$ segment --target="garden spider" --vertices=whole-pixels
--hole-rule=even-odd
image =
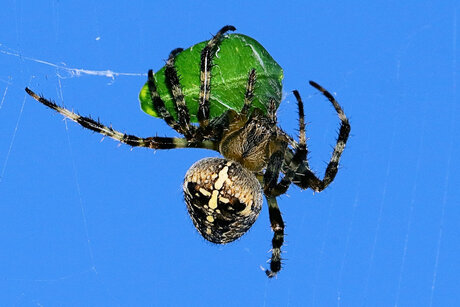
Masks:
[[[213,243],[224,244],[238,239],[250,228],[257,218],[262,206],[262,192],[267,198],[271,228],[274,231],[270,269],[264,269],[268,277],[274,277],[281,269],[281,249],[284,239],[284,223],[275,197],[284,194],[292,183],[303,189],[310,188],[317,192],[322,191],[331,183],[337,174],[339,159],[344,149],[350,130],[349,122],[340,106],[330,93],[313,81],[309,83],[329,99],[335,109],[341,122],[341,126],[336,144],[322,180],[311,171],[308,163],[303,104],[298,91],[292,91],[298,103],[299,121],[299,142],[295,141],[277,126],[276,104],[273,98],[269,102],[266,116],[259,108],[250,112],[256,81],[256,69],[249,71],[243,107],[239,112],[229,109],[216,118],[210,119],[211,66],[223,33],[236,30],[233,26],[225,26],[210,40],[201,52],[201,63],[199,106],[197,114],[199,125],[191,124],[189,111],[186,104],[175,66],[175,56],[183,50],[177,48],[171,52],[166,63],[166,81],[173,98],[174,107],[178,116],[177,122],[167,110],[157,91],[152,70],[148,71],[148,87],[154,108],[168,125],[185,137],[153,137],[143,138],[122,133],[88,117],[83,117],[40,96],[26,87],[25,91],[34,99],[84,127],[134,147],[147,147],[152,149],[201,148],[215,150],[225,158],[206,158],[197,162],[187,171],[183,185],[185,201],[194,225],[203,237]],[[280,173],[285,175],[278,181]]]

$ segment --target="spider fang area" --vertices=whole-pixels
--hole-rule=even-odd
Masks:
[[[253,224],[259,215],[262,205],[262,190],[259,182],[253,173],[245,169],[237,162],[220,158],[205,158],[193,164],[186,174],[183,186],[185,200],[189,213],[196,228],[204,238],[213,243],[223,244],[234,241],[243,235]]]

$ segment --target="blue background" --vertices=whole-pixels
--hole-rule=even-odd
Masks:
[[[0,304],[4,306],[112,306],[173,305],[336,306],[452,306],[459,302],[460,242],[459,141],[459,3],[454,1],[309,1],[272,2],[268,1],[169,1],[127,4],[117,1],[2,1],[0,7]],[[272,235],[266,206],[252,229],[240,241],[224,246],[209,244],[195,230],[186,211],[181,189],[182,177],[193,162],[216,153],[197,149],[160,151],[130,148],[87,131],[35,102],[23,92],[26,86],[82,114],[90,114],[120,130],[141,136],[176,135],[163,121],[148,116],[140,110],[137,95],[146,78],[147,69],[161,69],[170,50],[206,40],[225,24],[234,24],[239,32],[257,39],[284,69],[284,99],[279,110],[280,126],[291,134],[296,135],[297,113],[292,90],[298,88],[305,101],[311,165],[322,176],[340,123],[326,99],[309,86],[307,80],[314,80],[333,92],[351,119],[352,131],[336,181],[320,195],[293,187],[279,201],[286,224],[285,264],[277,279],[268,280],[259,267],[265,267]],[[135,74],[110,77],[79,72],[74,69]]]

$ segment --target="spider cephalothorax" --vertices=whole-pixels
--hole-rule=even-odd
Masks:
[[[154,112],[163,118],[169,126],[185,137],[156,137],[141,138],[119,132],[88,117],[83,117],[57,105],[26,88],[27,93],[41,103],[53,109],[84,127],[110,137],[128,145],[160,149],[183,148],[202,148],[215,150],[225,158],[206,158],[197,162],[187,171],[183,185],[185,199],[189,213],[196,228],[204,238],[214,243],[227,243],[238,239],[250,228],[257,218],[262,206],[262,193],[267,198],[271,227],[274,233],[270,269],[264,270],[269,277],[275,276],[281,269],[281,247],[284,241],[284,223],[275,197],[285,193],[292,182],[303,189],[310,188],[318,192],[326,188],[333,180],[337,173],[339,160],[345,146],[350,130],[349,122],[341,108],[331,94],[314,82],[310,81],[311,85],[324,94],[332,104],[337,113],[341,123],[338,139],[327,167],[323,179],[319,179],[308,166],[303,104],[298,91],[293,92],[298,103],[299,119],[299,140],[295,141],[277,126],[276,109],[278,102],[273,99],[266,102],[267,112],[252,107],[252,103],[256,81],[256,69],[251,69],[248,74],[243,107],[238,111],[228,109],[219,116],[210,118],[210,95],[212,88],[211,67],[216,50],[225,32],[236,29],[232,26],[225,26],[205,45],[201,52],[201,62],[196,64],[201,66],[200,81],[199,107],[195,115],[200,125],[192,124],[178,75],[175,66],[175,58],[183,49],[176,49],[171,52],[164,71],[168,89],[173,99],[174,110],[177,115],[177,119],[169,112],[159,94],[153,73],[149,70],[147,88]],[[281,172],[282,179],[278,180]]]

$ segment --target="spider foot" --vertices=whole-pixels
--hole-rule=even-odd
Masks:
[[[276,277],[278,272],[275,272],[269,269],[267,269],[262,266],[260,266],[260,268],[263,272],[264,271],[268,278],[271,278]]]
[[[272,271],[268,269],[266,269],[264,270],[268,278],[272,278],[276,276],[277,276],[277,272]]]

